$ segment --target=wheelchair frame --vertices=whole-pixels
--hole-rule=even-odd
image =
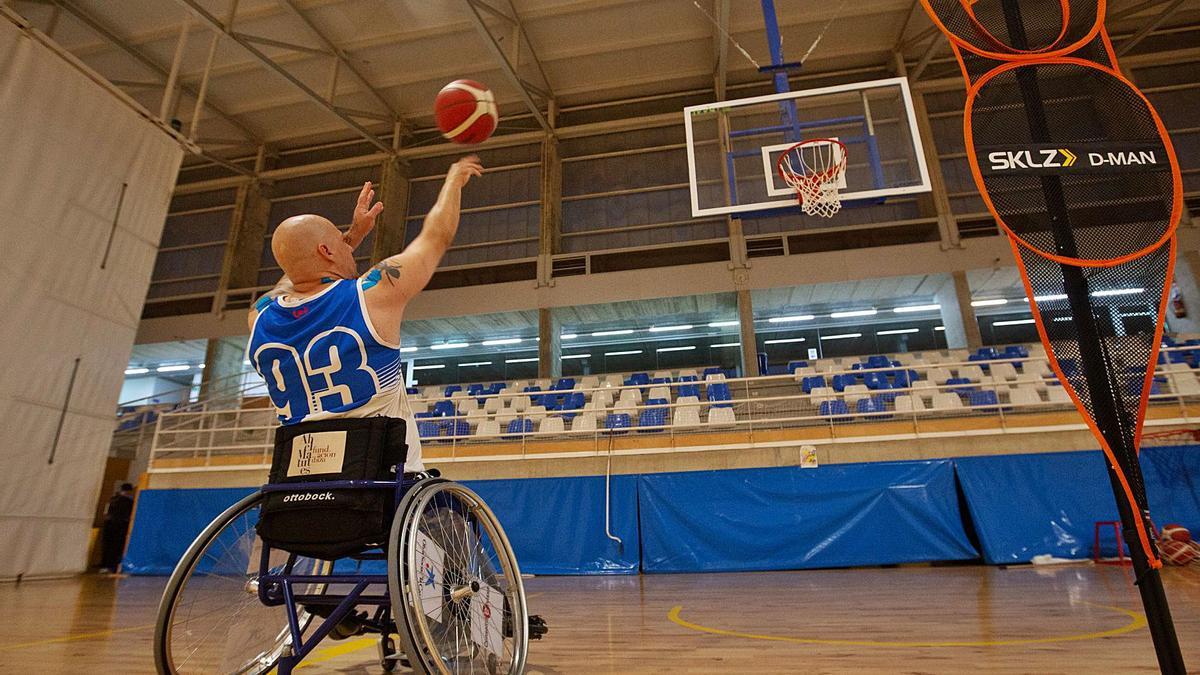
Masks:
[[[404,576],[412,559],[409,551],[395,552],[389,548],[401,548],[406,540],[400,529],[411,507],[407,498],[419,495],[420,487],[447,484],[477,500],[498,530],[500,541],[492,542],[498,549],[503,545],[515,578],[511,580],[524,624],[519,634],[514,626],[505,630],[513,630],[513,672],[523,672],[528,639],[539,639],[546,631],[544,622],[527,614],[519,570],[502,527],[480,498],[464,486],[423,473],[417,478],[392,481],[350,480],[262,485],[261,489],[229,507],[198,535],[175,568],[162,597],[155,634],[156,663],[159,673],[176,673],[168,659],[175,604],[198,566],[199,556],[235,519],[272,491],[305,492],[335,489],[394,489],[392,529],[385,545],[327,562],[331,574],[291,574],[292,568],[299,558],[314,559],[279,549],[262,540],[254,589],[264,607],[284,607],[290,644],[284,643],[272,666],[280,675],[290,674],[339,624],[362,606],[374,607],[374,612],[357,620],[356,633],[380,633],[381,663],[386,671],[393,669],[399,654],[390,636],[394,631],[400,638],[415,673],[429,672],[415,651],[422,649],[416,627],[409,625],[406,607],[397,604],[408,601]],[[388,574],[334,573],[336,561],[387,560]],[[352,585],[350,592],[343,594],[297,592],[297,584]],[[282,571],[272,572],[271,553],[276,550],[288,553]],[[328,613],[315,614],[307,608],[333,607]],[[313,628],[310,621],[318,617],[324,619]],[[397,586],[390,585],[392,575],[398,578]],[[477,532],[480,524],[477,520],[472,523]],[[372,588],[383,585],[382,593]],[[307,641],[303,634],[311,628]],[[509,612],[506,594],[505,613]],[[231,514],[238,506],[243,510]],[[393,602],[396,592],[401,597]],[[302,618],[302,610],[310,615]]]
[[[284,605],[293,647],[291,655],[280,657],[276,667],[280,675],[289,675],[295,667],[319,645],[337,625],[360,605],[371,605],[377,608],[374,616],[367,622],[386,636],[391,626],[387,625],[386,615],[391,613],[393,623],[398,619],[391,610],[392,603],[388,590],[388,575],[368,574],[294,575],[289,573],[270,574],[270,554],[274,547],[263,541],[260,559],[257,591],[260,601],[269,606]],[[422,481],[418,479],[394,481],[361,481],[355,480],[306,483],[266,484],[259,491],[264,494],[277,491],[300,492],[340,489],[394,489],[393,512],[396,513],[407,492]],[[303,630],[300,626],[299,609],[300,605],[313,606],[334,606],[333,610],[315,629],[307,641],[303,640]],[[355,586],[346,596],[319,594],[297,595],[293,589],[294,584],[345,584]],[[386,560],[386,551],[369,552],[338,559],[363,560]],[[363,595],[369,586],[383,584],[383,595]],[[285,570],[290,569],[298,556],[289,552]],[[271,593],[278,590],[280,597]],[[398,632],[402,626],[395,625]]]

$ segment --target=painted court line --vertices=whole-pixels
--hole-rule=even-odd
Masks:
[[[1110,630],[1072,635],[1006,640],[921,642],[917,641],[889,641],[801,638],[773,635],[762,635],[705,626],[681,618],[682,606],[675,606],[668,612],[668,620],[687,629],[718,635],[751,639],[819,645],[922,648],[941,647],[976,647],[1030,645],[1088,640],[1116,636],[1145,628],[1147,623],[1143,614],[1118,607],[1084,603],[1126,615],[1130,620],[1128,624]]]

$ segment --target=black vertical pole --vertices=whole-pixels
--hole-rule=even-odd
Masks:
[[[1099,430],[1115,457],[1136,458],[1136,420],[1129,419],[1120,405],[1119,386],[1107,346],[1100,334],[1091,306],[1088,282],[1079,266],[1060,265],[1073,324],[1079,339],[1081,368],[1087,383],[1087,390]],[[1131,559],[1159,664],[1162,673],[1186,675],[1186,671],[1159,571],[1150,566],[1148,557],[1138,542],[1136,519],[1140,517],[1149,533],[1149,514],[1144,494],[1135,493],[1140,513],[1134,513],[1118,477],[1117,468],[1105,460],[1123,528],[1125,541],[1129,542]],[[1060,178],[1053,175],[1040,176],[1057,254],[1064,257],[1078,258],[1078,253]],[[1036,71],[1029,66],[1015,69],[1028,119],[1032,142],[1039,143],[1052,142]],[[1012,48],[1027,50],[1028,44],[1018,0],[1001,0]],[[1140,475],[1140,467],[1135,459],[1130,466],[1123,467],[1128,473]]]

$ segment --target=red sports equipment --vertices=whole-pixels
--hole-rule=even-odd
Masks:
[[[1189,530],[1181,525],[1177,524],[1168,524],[1161,529],[1160,540],[1164,541],[1171,540],[1182,542],[1190,542],[1192,538]]]
[[[1198,551],[1196,546],[1189,542],[1181,542],[1173,540],[1163,541],[1160,548],[1164,562],[1171,565],[1187,565],[1196,561],[1200,556],[1200,551]]]
[[[463,144],[474,144],[483,142],[490,137],[498,125],[499,117],[493,93],[484,85],[478,82],[464,79],[451,82],[440,91],[435,100],[435,116],[437,125],[444,137],[453,142]]]

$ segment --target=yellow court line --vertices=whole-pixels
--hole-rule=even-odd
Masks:
[[[83,633],[22,643],[7,645],[0,645],[0,651],[7,651],[31,647],[106,637],[114,634],[131,632],[154,628],[156,624],[147,624],[138,626],[87,633]]]
[[[884,647],[966,647],[1009,646],[1066,642],[1096,639],[1124,634],[1146,627],[1147,623],[1144,615],[1124,608],[1086,603],[1126,615],[1130,618],[1130,622],[1124,626],[1104,631],[1062,636],[1020,639],[983,641],[947,641],[939,642],[891,641],[802,638],[786,636],[762,635],[709,627],[687,621],[681,617],[682,606],[675,606],[668,613],[669,620],[685,628],[712,634],[751,639],[820,645]]]
[[[376,643],[378,637],[366,636],[337,645],[320,649],[304,660],[297,668],[298,669],[325,662],[341,656],[367,648]]]

